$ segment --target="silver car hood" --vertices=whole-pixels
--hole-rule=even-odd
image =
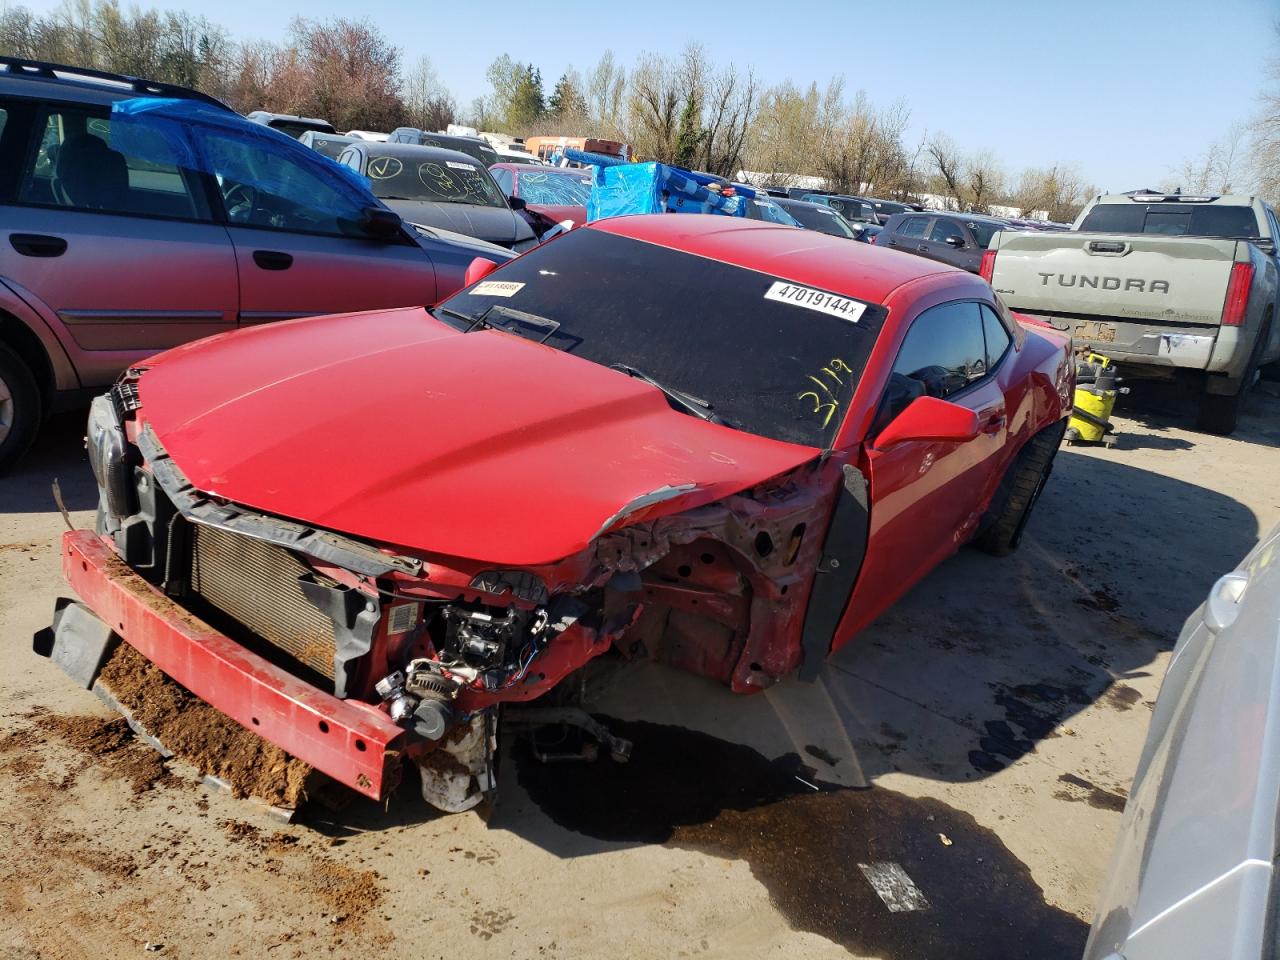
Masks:
[[[507,247],[515,243],[533,238],[532,230],[525,221],[507,207],[491,207],[471,204],[404,200],[383,200],[386,205],[408,222],[449,231]]]

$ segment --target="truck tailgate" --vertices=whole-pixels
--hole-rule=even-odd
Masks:
[[[1238,240],[1172,236],[1087,233],[1036,233],[1006,232],[996,235],[996,253],[992,286],[1011,308],[1035,314],[1173,324],[1219,325]]]

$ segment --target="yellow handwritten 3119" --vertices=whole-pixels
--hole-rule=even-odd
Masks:
[[[853,371],[842,359],[833,358],[828,365],[821,368],[818,376],[812,375],[808,377],[820,390],[807,390],[798,394],[798,399],[812,398],[814,405],[814,414],[822,416],[823,420],[822,426],[825,428],[838,410],[840,400],[837,395],[827,383],[828,377],[837,386],[843,386],[848,378],[852,378]]]

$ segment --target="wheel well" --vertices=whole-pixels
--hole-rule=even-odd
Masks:
[[[46,410],[50,409],[56,390],[52,365],[41,341],[26,325],[9,313],[0,310],[0,342],[15,352],[26,364],[32,373],[40,390],[42,403]]]

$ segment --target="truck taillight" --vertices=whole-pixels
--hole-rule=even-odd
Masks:
[[[1231,326],[1240,326],[1244,321],[1254,270],[1252,263],[1246,262],[1236,262],[1233,266],[1227,290],[1221,321],[1222,325]]]
[[[995,250],[988,249],[984,251],[981,259],[979,272],[981,277],[989,283],[992,281],[996,254]]]

